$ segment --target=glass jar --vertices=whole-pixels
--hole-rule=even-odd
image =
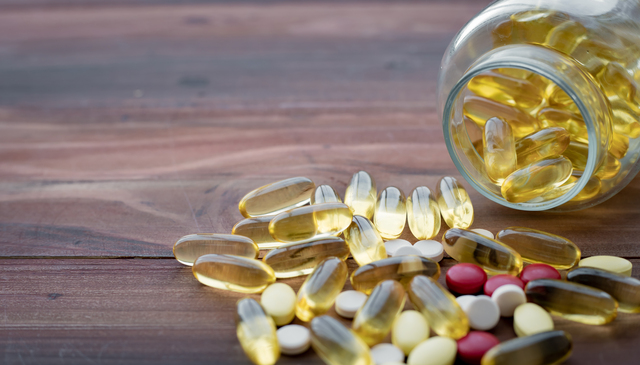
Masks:
[[[640,0],[499,0],[489,5],[462,28],[446,50],[442,61],[438,83],[438,107],[442,117],[443,132],[449,153],[458,170],[473,187],[489,199],[511,208],[523,210],[574,210],[590,207],[606,200],[626,186],[639,170],[640,137]],[[570,137],[563,141],[569,144],[561,154],[572,162],[572,171],[559,177],[537,167],[519,172],[540,171],[538,175],[529,175],[532,181],[551,181],[548,186],[536,190],[523,201],[503,196],[504,185],[513,179],[510,174],[503,182],[488,176],[485,166],[483,140],[485,121],[492,117],[501,117],[510,125],[518,154],[518,169],[531,167],[519,164],[526,161],[520,154],[526,136],[546,128],[553,128]],[[541,158],[566,145],[553,142],[550,149],[541,150]]]

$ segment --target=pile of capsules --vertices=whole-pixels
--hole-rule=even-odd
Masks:
[[[290,178],[261,187],[245,195],[239,205],[240,212],[247,218],[234,225],[233,234],[195,234],[182,237],[174,246],[174,256],[183,264],[192,266],[194,276],[202,283],[211,287],[245,293],[263,293],[259,302],[251,298],[241,299],[237,305],[237,335],[242,348],[253,363],[260,365],[274,364],[282,353],[292,355],[303,353],[311,346],[328,365],[404,364],[413,365],[451,365],[457,357],[470,364],[505,364],[538,365],[559,363],[571,355],[572,339],[565,331],[555,331],[550,313],[587,324],[604,324],[614,320],[618,311],[640,312],[640,281],[631,277],[631,262],[618,257],[600,256],[581,260],[580,250],[574,243],[562,237],[528,228],[512,227],[499,231],[495,240],[492,233],[483,229],[467,230],[473,222],[473,207],[465,189],[453,177],[443,177],[437,184],[434,195],[426,186],[416,187],[407,199],[397,187],[387,187],[378,193],[373,177],[361,170],[353,176],[346,190],[344,204],[335,190],[327,185],[317,186],[305,177]],[[518,338],[501,343],[488,331],[496,326],[501,317],[514,317],[514,329]],[[446,272],[446,288],[437,282],[443,251],[459,262]],[[287,278],[308,275],[297,294],[288,284],[275,282],[277,278]],[[349,276],[346,260],[351,255],[359,267],[349,275],[353,290],[342,291]],[[326,314],[334,304],[338,316],[353,318],[351,329]],[[415,245],[398,238],[406,226],[419,241]],[[443,234],[442,243],[430,240],[439,233],[442,218],[450,228]],[[295,318],[310,323],[309,328],[289,323]],[[404,310],[407,295],[415,310]],[[258,261],[259,249],[272,249]],[[563,280],[559,270],[571,269]],[[382,343],[390,332],[392,343]]]

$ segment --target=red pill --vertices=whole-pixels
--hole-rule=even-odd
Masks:
[[[561,279],[561,275],[558,270],[551,266],[546,264],[538,263],[533,263],[535,264],[530,264],[524,267],[520,275],[520,278],[525,285],[530,281],[543,278],[552,279]]]
[[[493,335],[487,332],[477,331],[471,331],[464,337],[458,340],[457,339],[458,353],[461,360],[469,364],[480,365],[483,355],[492,348],[501,342]]]
[[[504,274],[500,274],[492,277],[487,280],[484,286],[484,292],[486,296],[491,296],[495,290],[501,286],[509,284],[513,284],[518,286],[524,289],[524,285],[523,281],[519,278],[511,275]]]
[[[454,292],[460,294],[474,294],[480,291],[487,280],[487,274],[483,269],[476,265],[468,263],[460,263],[450,268],[446,273],[446,283],[449,289]]]

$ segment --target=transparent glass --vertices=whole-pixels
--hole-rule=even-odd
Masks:
[[[464,26],[455,37],[444,54],[438,81],[438,107],[442,117],[443,132],[449,153],[457,168],[470,185],[492,201],[519,210],[545,210],[566,211],[587,208],[602,202],[619,192],[640,171],[640,93],[637,89],[640,84],[640,0],[500,0],[492,3]],[[517,139],[548,127],[560,126],[569,130],[572,144],[582,144],[588,152],[584,166],[577,167],[565,183],[542,196],[523,202],[509,202],[502,196],[500,185],[490,179],[484,169],[482,138],[484,124],[476,118],[483,115],[507,118]],[[470,103],[479,97],[474,93],[478,86],[497,75],[499,79],[498,89],[487,89],[490,103],[481,106],[477,115],[470,115],[471,106],[465,109],[465,99]],[[557,115],[572,115],[579,123],[571,119],[563,120],[564,124],[548,124],[549,110]],[[498,91],[510,88],[514,93]]]

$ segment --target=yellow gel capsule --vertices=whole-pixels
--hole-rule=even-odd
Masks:
[[[629,146],[629,138],[625,136],[615,133],[613,133],[612,139],[609,146],[609,153],[617,159],[623,159],[626,154],[628,150]]]
[[[550,279],[539,279],[531,281],[526,285],[525,290],[528,301],[539,305],[544,308],[552,314],[574,321],[586,324],[597,325],[607,324],[616,318],[618,304],[609,294],[604,291],[584,285],[562,280]]]
[[[573,168],[570,160],[562,156],[547,158],[531,164],[521,169],[517,170],[506,178],[501,187],[501,193],[505,200],[514,203],[526,202],[542,195],[560,186],[572,176]]]
[[[211,287],[244,293],[260,293],[269,285],[276,281],[275,275],[273,270],[269,266],[258,260],[238,256],[214,254],[207,254],[199,257],[195,262],[192,268],[193,273],[197,280],[203,284]]]
[[[636,84],[632,77],[623,66],[616,62],[609,62],[598,74],[596,77],[607,97],[617,97],[627,101],[633,102],[637,93]]]
[[[490,99],[477,96],[465,96],[464,101],[463,110],[465,115],[479,125],[483,127],[487,120],[495,116],[499,116],[503,118],[508,122],[512,129],[513,133],[516,138],[521,138],[538,130],[538,121],[527,113],[517,108],[499,103]]]
[[[613,131],[631,138],[636,138],[640,137],[640,121],[638,117],[640,114],[640,110],[637,111],[625,103],[616,101],[611,103],[613,119]]]
[[[442,239],[443,246],[446,253],[459,262],[476,264],[485,270],[489,275],[506,274],[517,276],[522,269],[522,259],[519,253],[512,248],[502,243],[475,232],[457,228],[453,228],[445,232]]]
[[[269,252],[263,257],[263,261],[273,269],[277,278],[287,278],[310,274],[316,266],[325,259],[329,257],[336,257],[342,260],[346,260],[349,254],[349,248],[342,238],[330,237],[299,243],[286,244]]]
[[[269,231],[276,240],[283,242],[292,242],[310,239],[316,237],[328,236],[338,234],[347,228],[351,222],[352,218],[351,210],[344,203],[326,203],[322,204],[300,207],[279,214],[272,219],[269,225]]]
[[[296,307],[296,316],[301,320],[307,322],[313,318],[327,312],[331,307],[346,282],[348,271],[346,263],[341,259],[334,257],[330,257],[321,262],[306,279],[298,291]]]
[[[365,217],[358,215],[354,215],[351,223],[347,229],[343,232],[345,240],[355,261],[361,266],[376,261],[386,258],[387,255],[383,240],[379,233],[372,223]]]
[[[570,269],[580,261],[581,255],[580,249],[571,241],[563,237],[534,229],[522,227],[509,227],[500,231],[496,236],[496,240],[512,248],[519,253],[523,261],[529,263],[543,263],[554,267],[560,270]]]
[[[400,189],[391,186],[384,189],[379,193],[374,216],[374,224],[383,239],[391,240],[399,237],[404,229],[406,222],[406,199],[404,194]]]
[[[427,258],[413,255],[403,255],[382,259],[360,267],[351,274],[351,283],[354,289],[365,293],[370,294],[376,285],[385,280],[394,280],[399,282],[406,287],[413,277],[420,275],[432,277],[438,279],[440,275],[440,268],[437,263]]]
[[[543,97],[540,90],[528,80],[509,76],[495,72],[487,72],[475,76],[467,85],[468,89],[478,96],[484,97],[503,104],[513,106],[522,109],[533,109],[542,103]]]
[[[407,215],[409,227],[414,236],[419,240],[425,240],[430,239],[436,236],[440,230],[441,222],[441,216],[439,207],[434,194],[426,186],[421,186],[414,189],[408,198],[406,203],[407,211]]]
[[[632,268],[632,264],[630,261],[620,257],[604,255],[594,256],[582,259],[579,263],[579,267],[588,267],[597,268],[608,271],[620,274],[627,276],[631,276]]]
[[[546,128],[551,127],[561,127],[568,131],[572,140],[584,143],[588,143],[588,131],[583,119],[580,114],[565,110],[550,107],[541,109],[538,113],[538,118],[542,126]]]
[[[242,198],[239,204],[239,209],[242,215],[247,218],[265,215],[273,215],[297,207],[307,204],[315,187],[314,183],[310,179],[303,177],[295,177],[265,185],[252,191]]]
[[[548,331],[506,341],[490,349],[482,358],[481,365],[510,365],[514,364],[523,365],[538,365],[559,364],[563,363],[570,357],[572,350],[572,340],[570,335],[563,331]]]
[[[192,234],[181,237],[174,245],[173,250],[174,257],[181,263],[191,267],[198,257],[208,254],[224,254],[247,257],[254,259],[258,257],[259,249],[257,245],[250,239],[246,237],[226,234]]]
[[[232,230],[232,234],[235,235],[244,236],[250,238],[253,242],[257,244],[260,249],[270,249],[278,247],[283,243],[274,239],[269,232],[269,224],[273,218],[273,216],[262,216],[264,217],[246,218],[235,224]]]
[[[376,286],[363,306],[357,311],[352,324],[352,329],[367,345],[372,346],[381,342],[387,335],[390,331],[396,318],[404,307],[405,301],[405,291],[403,287],[399,282],[392,280],[386,280]]]
[[[468,228],[473,223],[474,215],[473,205],[467,192],[458,182],[455,178],[446,176],[440,179],[437,184],[435,194],[441,214],[446,224],[452,228]]]
[[[585,170],[588,158],[588,150],[589,146],[583,143],[572,141],[566,149],[562,154],[562,155],[570,160],[572,164],[574,170],[583,171]]]
[[[574,269],[567,273],[567,280],[573,282],[596,288],[604,291],[611,295],[618,303],[618,311],[629,313],[640,313],[640,280],[623,275],[595,268],[584,267],[580,267]]]
[[[548,157],[560,155],[566,150],[570,142],[570,134],[564,128],[558,127],[551,127],[542,129],[520,139],[515,142],[515,146],[517,157],[517,167],[521,168]]]
[[[345,193],[344,202],[352,211],[354,215],[360,215],[370,219],[373,217],[377,198],[377,190],[375,182],[371,176],[366,171],[359,171],[353,175]]]
[[[549,90],[548,99],[548,103],[551,107],[575,113],[578,113],[578,110],[572,98],[558,86],[553,83]]]
[[[588,181],[584,188],[575,196],[570,200],[576,202],[589,200],[594,197],[600,192],[601,186],[601,180],[596,176],[592,176]]]
[[[569,16],[567,14],[559,12],[546,10],[528,10],[511,15],[511,20],[513,23],[514,31],[518,33],[520,39],[525,40],[530,43],[544,43],[550,31],[555,27],[569,20]]]
[[[469,326],[468,319],[465,313],[457,303],[454,296],[434,279],[420,275],[413,278],[409,284],[407,291],[411,302],[426,318],[431,328],[437,335],[451,338],[456,340],[465,336],[469,331]]]
[[[237,304],[236,326],[238,339],[245,353],[254,364],[259,365],[274,365],[280,356],[280,350],[276,333],[276,327],[272,318],[266,314],[264,310],[258,302],[251,298],[245,298],[240,300]]]
[[[371,357],[369,348],[366,343],[351,330],[347,328],[334,318],[325,315],[313,319],[310,326],[311,332],[311,344],[314,350],[327,365],[375,365]]]
[[[602,180],[607,180],[612,178],[617,175],[621,168],[621,164],[619,160],[614,157],[611,153],[608,153],[603,163],[597,171],[595,175]]]
[[[587,36],[587,30],[583,25],[578,22],[572,21],[566,21],[552,28],[546,36],[544,43],[550,47],[565,54],[571,54],[579,44]]]
[[[313,193],[310,198],[310,204],[315,205],[315,204],[330,203],[343,203],[338,193],[331,186],[327,185],[321,185],[316,187]]]
[[[516,170],[517,160],[515,141],[511,128],[507,122],[500,118],[494,117],[488,120],[485,125],[483,139],[485,169],[488,175],[494,182],[501,183],[509,175]]]

